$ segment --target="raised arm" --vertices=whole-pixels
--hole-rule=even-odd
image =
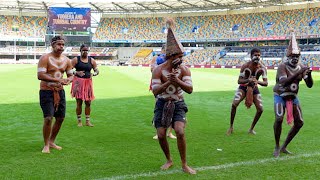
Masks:
[[[251,79],[245,78],[245,72],[246,66],[244,65],[243,64],[240,70],[240,74],[238,80],[238,84],[245,84],[249,83]]]
[[[173,72],[174,76],[172,76],[172,81],[178,85],[178,86],[182,88],[181,89],[189,94],[191,94],[193,91],[193,87],[191,75],[191,71],[185,66],[184,66],[181,68],[182,72],[182,79],[179,79],[177,75],[176,76]]]
[[[308,88],[311,88],[313,85],[313,79],[311,73],[312,71],[309,69],[305,71],[303,75],[303,78]]]
[[[263,70],[262,75],[262,80],[264,81],[257,81],[257,85],[258,84],[262,86],[266,86],[264,87],[268,86],[267,72],[266,68],[262,68],[262,72]]]
[[[279,79],[279,84],[285,87],[293,83],[293,81],[297,79],[299,75],[300,75],[306,71],[307,69],[308,71],[308,67],[303,67],[298,71],[291,76],[288,77],[285,69],[285,64],[281,64],[278,69],[277,72]]]

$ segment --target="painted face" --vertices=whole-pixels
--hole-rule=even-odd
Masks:
[[[65,41],[63,40],[58,40],[52,43],[53,52],[54,51],[56,53],[60,53],[60,54],[64,51]]]
[[[261,54],[260,52],[254,52],[252,56],[251,55],[252,62],[257,63],[259,63]]]
[[[89,48],[87,47],[83,47],[80,52],[81,52],[81,56],[87,56],[89,51]]]
[[[183,59],[183,54],[179,54],[175,55],[172,57],[173,61],[172,59],[172,64],[175,69],[179,67],[178,66],[182,63]]]
[[[300,55],[296,54],[293,54],[289,56],[288,59],[289,64],[294,67],[298,65],[296,64],[298,64]]]

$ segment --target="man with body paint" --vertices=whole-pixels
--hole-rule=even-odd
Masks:
[[[299,63],[300,54],[300,50],[298,47],[294,33],[292,33],[287,52],[286,56],[287,56],[288,61],[284,62],[280,64],[277,70],[276,80],[276,84],[273,89],[274,93],[274,107],[275,117],[274,128],[275,144],[274,157],[278,158],[281,152],[287,154],[292,154],[287,149],[288,145],[298,132],[304,123],[302,116],[301,108],[297,94],[299,89],[299,83],[303,78],[308,88],[311,88],[313,85],[313,80],[311,74],[311,70],[307,67]],[[285,112],[287,109],[287,123],[293,125],[290,130],[285,141],[280,148],[280,139],[282,128],[282,124]]]
[[[158,55],[154,56],[150,63],[151,65],[151,74],[153,70],[156,66],[157,66],[165,62],[166,60],[166,55],[165,51],[166,45],[164,44],[161,49],[161,53]],[[176,139],[176,135],[175,137],[172,133],[172,129],[171,125],[168,129],[167,137],[171,138],[172,139]],[[158,138],[157,133],[154,137],[153,135],[153,139],[157,140]],[[150,86],[149,90],[152,90],[152,87],[150,82]],[[157,101],[157,98],[156,99]],[[153,123],[154,125],[154,122]]]
[[[78,126],[81,127],[83,126],[81,117],[82,111],[82,105],[84,100],[85,104],[85,113],[86,121],[85,125],[91,127],[95,126],[90,122],[91,105],[91,101],[95,99],[92,82],[92,76],[96,76],[100,73],[99,72],[96,62],[94,59],[88,56],[89,48],[89,46],[85,44],[81,44],[80,51],[81,55],[82,56],[73,58],[71,62],[73,67],[75,68],[74,74],[75,74],[72,84],[71,92],[71,96],[76,98],[77,107],[76,108],[76,113],[78,122]],[[92,68],[94,71],[94,73],[91,73]]]
[[[256,108],[256,113],[248,133],[252,134],[256,134],[254,128],[259,119],[262,114],[263,110],[262,100],[261,95],[258,88],[258,85],[264,86],[268,86],[267,71],[264,65],[260,62],[260,58],[261,54],[260,50],[256,48],[251,50],[251,61],[247,62],[248,63],[243,64],[240,70],[240,74],[238,80],[239,87],[235,94],[231,109],[230,122],[230,126],[227,132],[227,136],[228,135],[232,134],[234,130],[234,120],[236,113],[237,108],[240,103],[246,98],[245,102],[246,108],[250,108],[253,102]],[[258,81],[261,76],[263,81]]]
[[[65,116],[66,107],[65,92],[63,88],[64,85],[68,85],[72,82],[73,74],[72,66],[69,58],[63,55],[62,54],[64,50],[65,41],[63,37],[59,36],[56,36],[51,39],[52,52],[46,54],[41,56],[38,63],[38,79],[41,80],[40,85],[40,105],[42,109],[43,113],[44,120],[43,129],[44,147],[41,153],[50,153],[50,147],[59,150],[63,148],[55,144],[55,140],[57,135],[59,131]],[[52,120],[54,116],[56,120],[52,127]],[[62,78],[65,71],[67,74],[67,78]]]
[[[188,166],[186,159],[186,143],[185,134],[186,114],[188,110],[187,106],[184,101],[183,92],[192,93],[193,89],[190,70],[185,65],[181,64],[184,51],[181,43],[177,39],[172,29],[173,25],[173,20],[167,20],[168,30],[166,48],[166,62],[156,67],[152,72],[152,89],[153,93],[157,99],[154,111],[154,123],[156,128],[160,146],[166,158],[166,163],[160,167],[163,171],[169,168],[173,165],[166,134],[167,130],[171,124],[176,133],[177,139],[177,143],[182,163],[182,170],[187,173],[192,174],[196,174],[195,170]]]

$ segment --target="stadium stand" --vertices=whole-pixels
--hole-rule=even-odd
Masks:
[[[284,59],[288,36],[288,28],[294,26],[298,40],[302,39],[299,46],[302,48],[301,62],[312,67],[320,66],[320,48],[319,44],[320,30],[320,24],[317,19],[320,14],[320,8],[309,8],[280,11],[252,13],[197,16],[180,16],[175,18],[176,26],[176,33],[179,39],[187,45],[192,41],[194,45],[198,42],[220,42],[210,47],[203,46],[199,47],[186,47],[187,52],[185,58],[185,64],[191,65],[235,66],[239,67],[250,58],[248,53],[253,46],[259,46],[262,52],[263,62],[266,66],[272,67],[276,66]],[[165,19],[162,17],[153,17],[115,17],[102,18],[96,31],[92,36],[93,45],[89,54],[100,61],[109,60],[113,60],[127,64],[148,64],[158,47],[146,48],[141,44],[148,42],[160,42],[164,43],[166,36]],[[0,58],[2,62],[6,61],[19,60],[20,62],[39,58],[42,54],[50,51],[50,45],[43,44],[39,45],[33,44],[28,46],[24,41],[30,41],[31,38],[45,39],[47,28],[47,18],[38,16],[22,16],[0,15]],[[79,55],[79,46],[68,46],[65,50],[65,54],[71,57]],[[113,43],[113,41],[119,43],[131,43],[128,48],[120,47],[115,47],[123,45],[109,44],[114,46],[105,47],[100,47],[98,43]],[[15,42],[9,42],[6,38],[13,39],[17,37],[20,42],[14,45]],[[132,46],[133,42],[139,42],[138,47]],[[304,37],[318,38],[313,41]],[[231,47],[227,42],[232,40]],[[25,40],[22,38],[30,38]]]
[[[302,9],[286,11],[282,11],[248,14],[227,15],[184,17],[178,17],[175,19],[176,23],[176,32],[180,40],[223,39],[233,39],[244,38],[277,36],[278,37],[288,35],[288,27],[295,27],[296,31],[296,36],[300,36],[308,34],[319,34],[319,25],[311,26],[307,25],[312,21],[313,17],[320,17],[320,12],[319,8],[311,8],[307,10]],[[160,17],[153,18],[105,18],[101,19],[100,26],[97,30],[92,40],[102,41],[105,40],[162,40],[166,39],[162,34],[162,30],[164,26],[165,19]],[[195,25],[199,27],[197,33],[191,31]],[[232,26],[237,24],[239,26],[237,30],[232,30]],[[127,31],[123,32],[123,28],[127,28]]]

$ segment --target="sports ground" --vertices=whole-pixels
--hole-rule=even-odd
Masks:
[[[181,171],[180,160],[175,140],[169,139],[170,146],[174,163],[173,167],[166,171],[161,171],[160,166],[166,161],[157,141],[152,139],[155,133],[151,123],[155,101],[152,93],[148,91],[151,74],[149,68],[143,67],[100,67],[100,75],[93,78],[96,100],[92,102],[92,112],[91,119],[96,127],[77,127],[75,111],[76,103],[70,96],[70,86],[65,87],[67,100],[67,113],[56,143],[64,148],[60,151],[52,150],[50,154],[42,154],[43,141],[42,134],[42,114],[39,104],[39,83],[36,65],[0,65],[0,155],[0,179],[152,179],[318,179],[320,163],[319,136],[320,118],[319,104],[320,84],[320,72],[313,72],[314,88],[308,89],[302,81],[299,94],[305,124],[297,136],[287,148],[295,154],[291,155],[281,154],[280,158],[276,159],[272,156],[274,146],[273,127],[274,118],[272,89],[275,83],[275,70],[268,70],[269,87],[259,89],[263,97],[264,111],[255,129],[258,134],[252,135],[247,134],[256,108],[246,109],[243,103],[239,106],[235,121],[235,132],[230,136],[225,135],[229,125],[230,107],[236,88],[239,69],[191,69],[194,91],[191,95],[186,94],[185,99],[189,109],[187,116],[188,121],[186,129],[187,147],[187,157],[189,165],[199,171],[196,175],[188,175]],[[281,139],[282,143],[290,127],[284,123]]]

